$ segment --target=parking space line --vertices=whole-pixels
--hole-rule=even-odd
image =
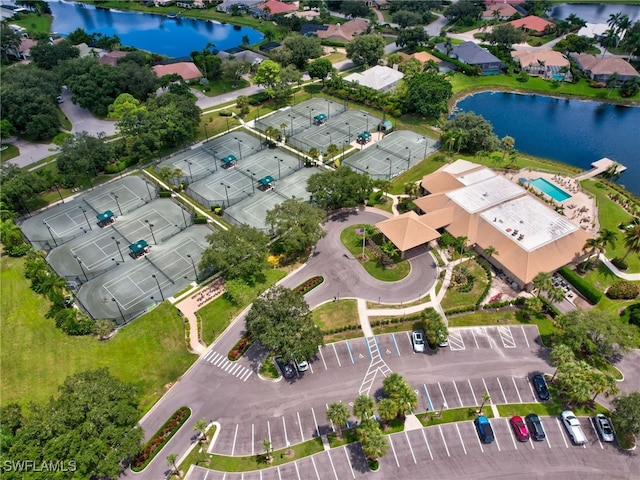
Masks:
[[[478,405],[478,402],[473,389],[472,385],[470,381],[470,379],[468,379],[468,383],[473,397],[474,403],[474,405]]]
[[[444,445],[448,456],[449,457],[451,456],[442,430],[442,428],[439,424],[438,428]]]
[[[464,406],[463,401],[462,403],[461,397],[458,390],[455,380],[454,379],[453,383],[459,402],[459,403],[461,407]]]
[[[486,327],[479,327],[482,328],[489,344],[491,349],[495,348],[494,347],[491,337],[490,337]]]
[[[484,453],[484,450],[482,444],[475,428],[475,425],[472,424],[472,428],[474,431],[475,435],[474,435],[479,445],[481,452]],[[495,434],[494,435],[495,437]]]
[[[285,418],[286,417],[282,416],[283,429],[285,438],[286,446],[289,447],[290,445],[290,443],[287,434],[286,427]]]
[[[565,434],[562,427],[560,420],[557,418],[556,417],[556,422],[561,435],[565,444],[565,448],[569,448],[569,446],[565,437]]]
[[[503,344],[504,348],[515,348],[516,346],[515,341],[512,334],[509,326],[498,326],[497,329]]]
[[[491,394],[490,394],[485,381],[483,377],[482,381],[485,388],[485,393],[490,397],[489,399],[489,403],[492,404],[494,403]]]
[[[389,443],[390,443],[397,467],[399,467],[399,464],[395,449],[391,436],[388,436]]]
[[[318,350],[322,359],[325,370],[327,370],[327,368],[325,360],[320,346],[318,346]]]
[[[438,382],[438,386],[440,390],[443,399],[443,403],[442,408],[448,408],[448,405],[442,389],[440,383],[441,382]]]
[[[431,460],[433,460],[433,456],[428,442],[426,437],[425,430],[423,429],[421,429],[422,435],[428,450]]]
[[[262,470],[259,471],[260,475],[260,480],[264,479],[263,478],[262,474]],[[224,477],[223,475],[223,480],[225,480],[226,476],[226,472]]]
[[[530,445],[533,450],[535,450],[534,442],[532,437],[534,436],[532,435],[530,435],[529,440]]]
[[[507,404],[508,402],[500,381],[498,377],[496,377],[498,384],[502,393],[504,399],[504,403]]]
[[[279,480],[282,480],[281,473],[279,466],[277,466],[277,471]]]
[[[429,405],[429,409],[430,411],[434,411],[433,405],[432,403],[427,389],[426,384],[423,384],[424,389],[427,400]]]
[[[332,345],[339,367],[341,367],[341,363],[335,347],[335,343],[332,343]]]
[[[294,467],[295,467],[298,479],[298,480],[302,480],[301,479],[298,467],[297,462],[292,462],[294,463]]]
[[[268,432],[269,441],[272,445],[272,439],[270,426],[270,422],[268,421],[267,420]]]
[[[512,375],[512,379],[516,392],[519,399],[519,403],[523,403],[522,399],[520,395],[519,390],[516,383],[515,379]]]
[[[528,339],[526,335],[525,330],[523,325],[520,325],[521,330],[525,340],[527,347],[530,348],[530,345]]]
[[[400,357],[400,354],[398,345],[396,341],[395,335],[393,333],[391,334],[392,338],[397,354],[398,357]]]
[[[316,431],[319,438],[320,435],[319,428],[316,417],[315,412],[312,406],[311,411],[312,409],[312,415],[314,419],[315,427],[316,425]],[[327,408],[328,410],[328,407]],[[335,432],[335,429],[334,430]]]
[[[352,349],[351,349],[349,341],[348,340],[344,343],[346,343],[348,350],[352,363],[353,364],[355,364],[354,358],[353,356]]]
[[[546,434],[545,437],[546,442],[549,448],[551,448],[551,446],[549,440],[549,435]],[[547,430],[545,426],[543,425],[542,420],[541,418],[540,421],[540,422],[542,426],[544,431],[547,432]]]
[[[476,349],[479,349],[479,347],[476,335],[475,334],[474,329],[471,329],[472,336],[473,336],[476,347]]]
[[[331,464],[334,475],[336,480],[340,480],[338,477],[329,451],[326,452]]]
[[[509,433],[513,443],[515,449],[517,450],[517,446],[515,438],[510,424],[509,420],[505,418],[504,420],[507,425],[507,429]]]
[[[255,428],[253,423],[252,422],[251,429],[251,435],[252,439],[251,452],[253,456],[255,453]]]
[[[501,448],[499,443],[498,440],[497,436],[495,434],[495,429],[494,432],[494,439],[496,443],[496,445],[498,449],[498,451],[501,451]]]
[[[413,344],[411,336],[408,331],[406,332],[405,332],[410,345],[412,345]],[[415,350],[412,348],[411,350],[414,355],[416,354]]]
[[[239,425],[240,424],[236,424],[236,428],[235,431],[234,436],[231,453],[232,457],[234,454],[235,446],[236,442]]]
[[[598,442],[602,450],[604,448],[602,443],[600,440],[600,436],[599,436],[594,424],[592,420],[593,419],[589,417],[588,420],[589,424],[590,424]]]
[[[317,480],[320,480],[319,473],[316,466],[315,461],[313,456],[309,457],[311,458],[312,464],[314,468],[314,470],[316,474]]]
[[[303,442],[305,441],[304,434],[303,435],[303,430],[300,417],[299,412],[295,412],[297,413],[299,427],[301,435],[301,438]]]
[[[449,330],[449,346],[450,350],[454,351],[459,350],[465,350],[465,345],[462,336],[461,332],[458,330]]]
[[[368,352],[370,357],[370,361],[374,360],[373,359],[373,358],[370,345],[369,344],[368,338],[365,337],[364,340],[366,348],[367,346],[367,350]]]
[[[308,362],[309,368],[312,374],[314,373],[314,371],[312,366],[312,362]]]
[[[346,446],[344,446],[343,449],[344,452],[347,460],[347,464],[349,465],[351,471],[352,477],[353,478],[355,479],[355,474],[352,466],[349,457]]]
[[[534,402],[538,403],[538,399],[534,391],[529,378],[527,377],[525,377],[529,386],[532,396]]]
[[[409,439],[407,431],[404,431],[405,435],[411,454],[415,465],[417,463],[415,455],[411,444]]]
[[[461,433],[459,429],[458,423],[455,423],[456,429],[459,436],[460,441],[462,445],[465,455],[467,455],[467,451],[461,435]]]

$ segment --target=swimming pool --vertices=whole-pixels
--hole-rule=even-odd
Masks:
[[[564,201],[572,197],[571,195],[566,192],[545,179],[543,178],[537,178],[529,181],[529,184],[532,185],[544,193],[548,195],[558,202]]]

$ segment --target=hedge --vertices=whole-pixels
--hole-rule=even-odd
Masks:
[[[303,283],[303,284],[299,285],[293,289],[295,292],[300,294],[304,296],[304,295],[312,290],[316,287],[323,283],[324,279],[322,276],[314,276]]]
[[[432,50],[424,50],[440,59],[448,62],[453,64],[461,70],[464,74],[472,76],[478,76],[479,74],[477,68],[466,64],[441,53],[434,49]]]
[[[165,423],[144,446],[141,452],[133,460],[131,468],[134,472],[139,472],[143,470],[186,421],[191,416],[191,411],[188,407],[184,406],[178,409]]]
[[[581,277],[574,271],[565,266],[558,271],[571,285],[590,302],[595,305],[602,299],[602,293],[597,290],[594,286]]]
[[[248,349],[252,345],[253,341],[251,337],[248,333],[245,333],[238,341],[230,351],[227,356],[228,360],[235,361],[239,359]]]
[[[172,192],[167,190],[159,190],[158,193],[158,197],[161,198],[170,198],[172,194]]]
[[[194,224],[206,224],[207,222],[207,218],[202,216],[194,216],[193,221]]]
[[[476,262],[482,267],[485,272],[487,279],[488,280],[484,290],[476,302],[475,308],[478,309],[480,308],[483,300],[489,293],[491,286],[491,277],[492,279],[491,269],[487,262],[486,262],[481,258],[476,256]]]

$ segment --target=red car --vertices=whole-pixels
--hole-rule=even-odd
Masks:
[[[511,425],[519,441],[524,442],[529,441],[530,435],[526,425],[522,417],[518,416],[513,416],[510,420]]]

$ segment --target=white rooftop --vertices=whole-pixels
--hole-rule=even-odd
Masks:
[[[483,168],[475,171],[471,171],[468,173],[464,173],[456,177],[465,186],[473,184],[496,176],[496,173],[491,170],[487,168]]]
[[[472,214],[482,211],[516,197],[524,194],[526,190],[502,176],[494,176],[485,180],[445,193],[447,196],[466,211]]]
[[[481,213],[482,218],[504,234],[508,236],[523,249],[530,252],[567,235],[580,228],[566,218],[540,202],[529,195],[526,195],[501,204]]]
[[[364,86],[378,90],[382,90],[396,83],[405,76],[403,73],[385,66],[377,65],[360,73],[354,73],[344,78],[347,82],[356,82]]]
[[[442,171],[449,173],[453,175],[457,175],[465,172],[479,167],[479,164],[474,163],[463,159],[459,159],[454,162],[445,166]]]

